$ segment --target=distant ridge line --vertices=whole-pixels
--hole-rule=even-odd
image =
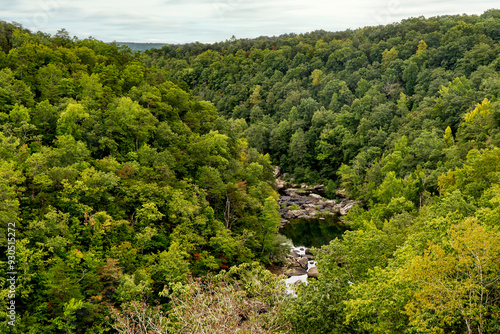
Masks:
[[[120,46],[124,45],[129,47],[132,51],[144,51],[150,49],[159,49],[163,47],[170,44],[166,43],[150,43],[130,42],[113,42]]]

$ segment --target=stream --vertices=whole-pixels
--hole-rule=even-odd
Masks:
[[[288,263],[284,273],[288,277],[285,281],[288,286],[288,293],[294,295],[293,285],[307,282],[308,278],[317,278],[318,270],[310,250],[311,247],[318,248],[329,243],[333,239],[342,237],[343,233],[348,229],[342,221],[341,217],[347,214],[356,201],[345,198],[341,191],[337,199],[330,199],[324,198],[324,185],[312,186],[291,184],[278,177],[276,182],[280,197],[280,211],[282,220],[279,233],[291,240],[292,246],[291,253],[288,257]]]

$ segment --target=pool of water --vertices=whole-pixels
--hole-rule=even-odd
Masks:
[[[292,240],[294,245],[302,245],[306,247],[321,247],[337,237],[341,237],[345,230],[347,230],[346,226],[341,223],[338,216],[330,216],[323,219],[302,219],[290,220],[290,223],[286,224],[279,232],[283,235]]]

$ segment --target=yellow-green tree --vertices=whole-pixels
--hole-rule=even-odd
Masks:
[[[427,333],[444,333],[451,328],[457,326],[467,333],[487,333],[493,325],[494,319],[500,315],[500,310],[498,306],[498,287],[500,276],[500,233],[496,230],[489,229],[482,226],[476,219],[470,219],[448,229],[449,240],[441,245],[434,244],[428,247],[423,256],[416,256],[405,268],[406,274],[416,289],[414,299],[406,305],[406,313],[410,318],[410,324],[420,331]]]

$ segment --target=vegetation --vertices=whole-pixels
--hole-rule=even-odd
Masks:
[[[155,331],[202,333],[383,333],[495,333],[499,332],[500,221],[500,10],[488,10],[484,14],[407,19],[395,24],[334,33],[318,31],[307,34],[231,41],[214,44],[170,45],[140,53],[91,39],[77,40],[63,30],[54,36],[30,32],[17,25],[0,23],[0,225],[5,233],[9,223],[16,223],[16,328],[3,322],[2,333],[101,333]],[[317,251],[319,279],[299,287],[295,297],[284,295],[282,282],[261,267],[284,259],[284,239],[277,234],[280,220],[271,165],[276,164],[297,182],[324,183],[332,195],[337,187],[364,204],[354,207],[345,218],[350,230]],[[8,286],[7,253],[1,257],[2,317],[6,317]]]
[[[270,158],[249,147],[239,130],[242,122],[220,119],[213,104],[195,97],[170,80],[167,70],[146,67],[140,61],[140,56],[124,48],[94,40],[73,40],[63,31],[52,37],[39,33],[33,34],[3,22],[3,49],[0,53],[0,122],[1,224],[5,236],[9,223],[16,223],[16,256],[17,266],[16,307],[18,311],[14,333],[107,332],[113,327],[106,319],[111,313],[109,306],[134,305],[143,300],[168,305],[169,297],[158,294],[171,284],[184,282],[188,274],[200,275],[253,261],[265,264],[283,259],[282,237],[276,235],[280,222]],[[0,276],[4,285],[7,276],[7,254],[3,254]],[[2,319],[6,319],[7,299],[2,298]],[[13,330],[5,321],[0,331],[6,333]],[[7,239],[2,238],[2,246],[7,246]]]

